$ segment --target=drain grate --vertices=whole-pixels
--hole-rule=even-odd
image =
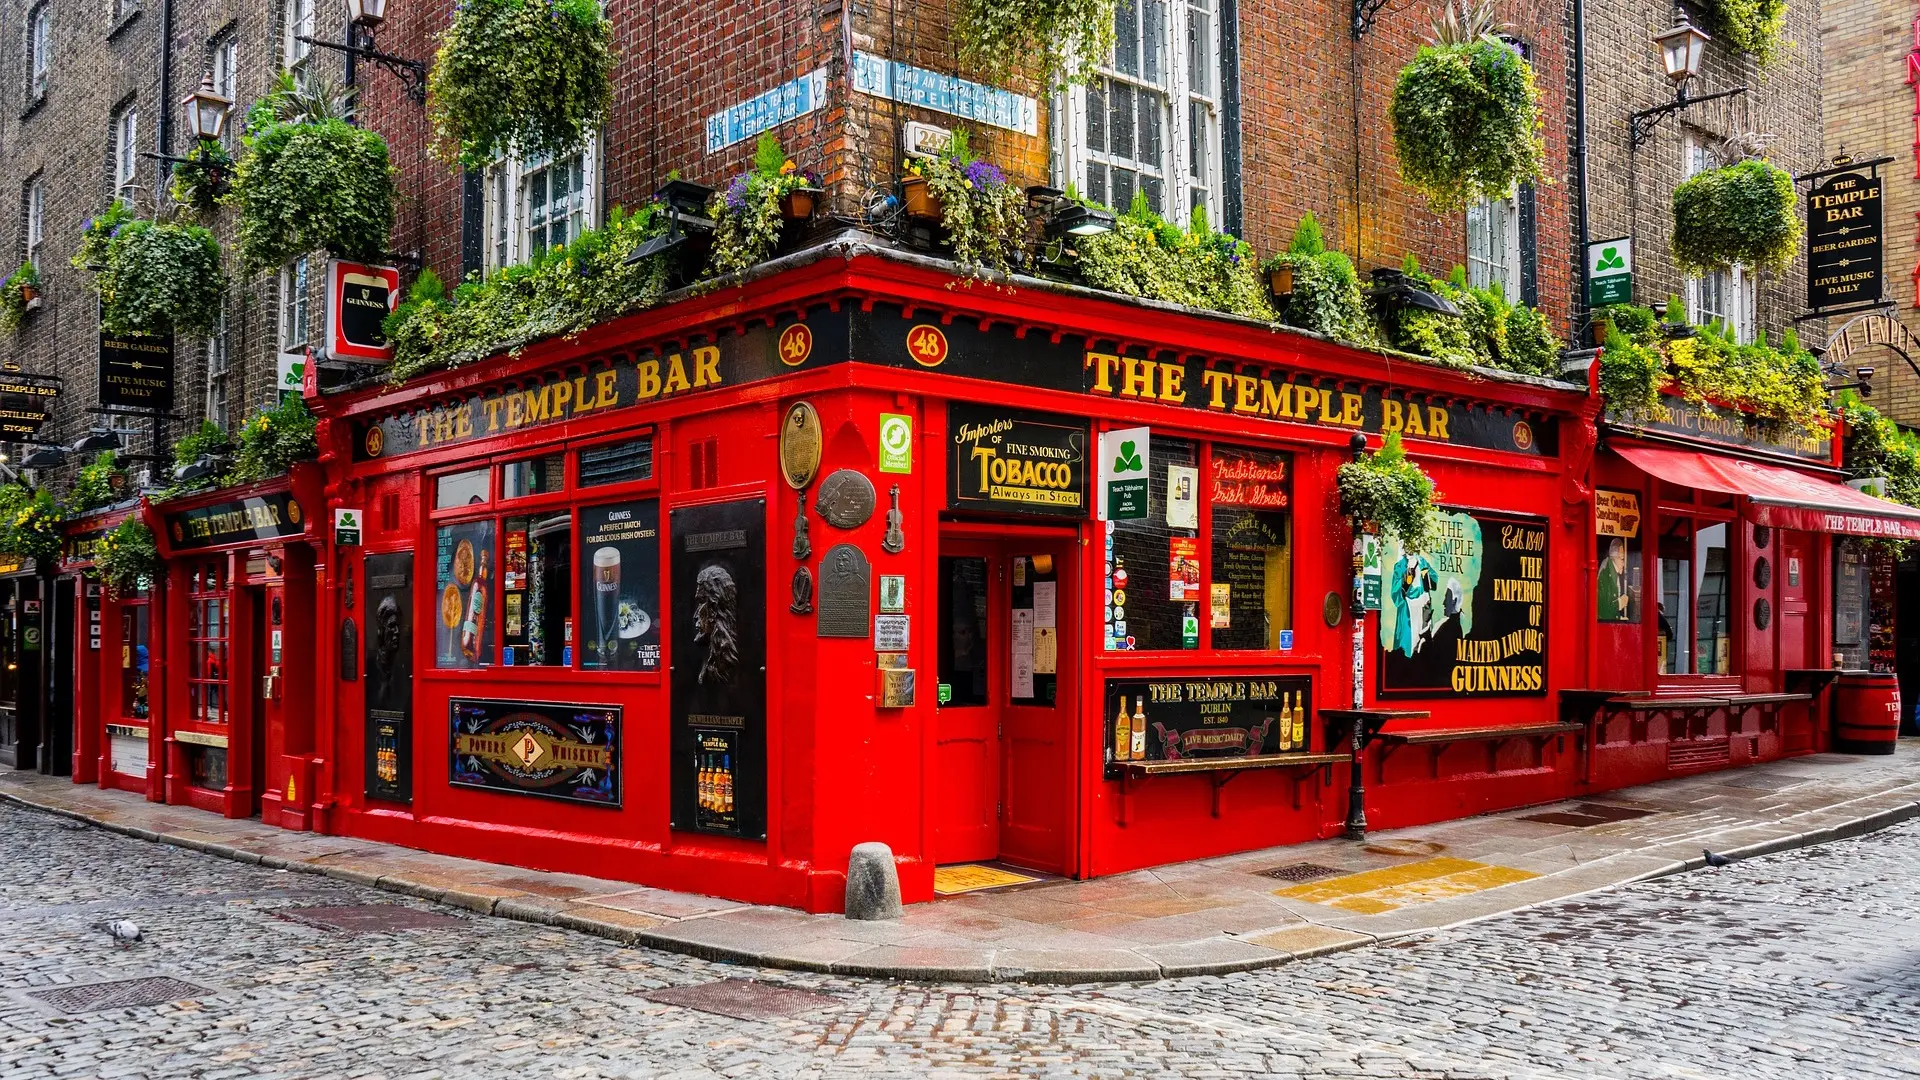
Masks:
[[[143,1006],[150,1006],[209,995],[213,992],[200,986],[165,976],[155,976],[134,979],[88,984],[71,985],[28,992],[28,996],[63,1013],[74,1014]]]
[[[1578,828],[1586,828],[1646,817],[1656,812],[1650,810],[1596,803],[1585,803],[1577,806],[1572,811],[1555,811],[1523,816],[1519,820]]]
[[[332,931],[354,934],[459,927],[465,925],[465,920],[449,916],[398,905],[372,904],[340,906],[315,906],[284,909],[275,913],[284,918]]]
[[[645,999],[743,1020],[763,1020],[795,1017],[818,1008],[838,1004],[838,999],[822,994],[743,979],[727,979],[709,983],[670,988],[642,995]]]
[[[1299,883],[1309,882],[1346,873],[1343,869],[1307,862],[1300,862],[1254,872],[1259,875],[1278,880]]]

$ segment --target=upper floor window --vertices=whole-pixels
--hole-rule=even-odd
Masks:
[[[29,181],[26,198],[27,214],[25,236],[25,256],[27,260],[38,262],[40,248],[44,239],[44,218],[45,206],[44,185],[41,177],[37,174]]]
[[[116,24],[139,12],[141,6],[139,0],[111,0],[110,9],[112,22]]]
[[[29,16],[27,30],[28,69],[30,74],[29,96],[36,101],[45,94],[51,65],[50,28],[50,17],[49,6],[43,2]]]
[[[131,201],[138,174],[139,157],[138,148],[138,107],[130,104],[120,110],[114,121],[113,139],[114,153],[114,197]]]
[[[307,345],[309,333],[309,259],[303,256],[286,264],[282,269],[280,279],[280,306],[279,329],[280,351],[287,352],[302,350]]]
[[[1220,197],[1220,141],[1222,28],[1216,0],[1117,0],[1115,7],[1116,49],[1095,78],[1062,94],[1055,126],[1055,172],[1088,199],[1125,211],[1139,194],[1150,209],[1176,222],[1186,222],[1193,208],[1203,208],[1218,221]]]
[[[1482,200],[1469,207],[1467,214],[1467,267],[1470,286],[1499,291],[1509,303],[1519,303],[1522,295],[1520,217],[1517,199],[1510,197],[1496,200]]]
[[[1699,325],[1708,325],[1717,322],[1730,331],[1735,341],[1742,344],[1753,342],[1755,333],[1757,282],[1745,267],[1735,265],[1726,270],[1687,280],[1686,287],[1689,321]],[[1685,142],[1686,164],[1685,175],[1689,177],[1720,166],[1721,162],[1711,146],[1696,136],[1690,134]]]
[[[237,39],[229,34],[214,44],[212,51],[210,66],[215,92],[236,104],[236,114],[238,98],[237,87]],[[239,117],[234,114],[223,128],[221,142],[230,151],[233,147],[234,133],[240,125],[235,122]],[[192,130],[190,122],[187,130]]]
[[[312,46],[301,38],[314,36],[315,24],[315,0],[285,0],[285,37],[283,43],[283,66],[298,78],[307,77]]]
[[[231,368],[227,316],[223,308],[207,341],[207,383],[206,418],[224,429],[228,423],[228,385]]]
[[[549,250],[562,248],[594,224],[596,204],[596,140],[590,139],[579,151],[559,158],[506,159],[489,168],[486,201],[488,237],[487,270],[536,260]]]

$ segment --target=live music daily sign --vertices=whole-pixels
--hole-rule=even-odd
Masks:
[[[174,338],[170,335],[112,334],[102,330],[100,338],[98,368],[98,401],[101,406],[166,411],[173,406],[175,383]]]

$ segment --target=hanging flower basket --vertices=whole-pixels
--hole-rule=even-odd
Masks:
[[[37,287],[39,276],[33,261],[29,260],[22,263],[20,267],[0,285],[0,333],[14,333],[24,321],[27,313],[40,307],[41,303]]]
[[[438,156],[478,169],[507,154],[560,156],[576,149],[599,127],[611,101],[612,32],[598,0],[463,0],[442,38],[428,81],[429,111]]]
[[[1419,466],[1406,458],[1399,432],[1388,432],[1380,449],[1339,467],[1336,478],[1343,513],[1350,519],[1368,525],[1383,535],[1395,537],[1409,550],[1424,550],[1433,535],[1436,515],[1434,483]]]
[[[906,176],[900,182],[905,213],[911,218],[924,221],[939,220],[944,215],[944,207],[941,199],[930,190],[925,176]]]
[[[393,221],[394,186],[386,141],[377,133],[333,115],[339,102],[318,102],[286,80],[250,113],[244,153],[235,169],[230,197],[241,217],[235,242],[249,265],[255,268],[275,267],[319,248],[337,257],[357,261],[377,261],[387,249]]]
[[[1763,67],[1771,63],[1783,42],[1787,0],[1702,0],[1716,40],[1755,57]]]
[[[160,561],[151,529],[133,516],[129,516],[114,528],[103,535],[94,557],[94,574],[104,581],[111,593],[117,597],[133,595],[156,579],[160,571]]]
[[[202,140],[189,151],[184,160],[173,164],[171,194],[175,201],[188,206],[203,215],[212,213],[220,200],[230,192],[234,160],[218,142]]]
[[[1676,187],[1673,197],[1672,255],[1680,271],[1690,275],[1712,274],[1736,264],[1758,271],[1782,272],[1798,253],[1802,233],[1792,175],[1763,159],[1751,159],[1696,174]]]
[[[1544,161],[1543,124],[1539,95],[1531,66],[1516,49],[1495,35],[1498,26],[1484,7],[1455,21],[1450,5],[1448,21],[1398,76],[1389,109],[1402,180],[1424,196],[1436,213],[1455,214],[1480,198],[1506,198],[1519,184],[1542,178]]]
[[[211,230],[195,225],[134,220],[119,226],[105,249],[105,266],[92,283],[101,296],[101,327],[111,333],[165,333],[177,330],[199,335],[209,334],[218,320],[228,285],[217,240]]]

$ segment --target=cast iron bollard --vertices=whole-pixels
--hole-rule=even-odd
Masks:
[[[851,851],[845,897],[845,917],[852,920],[875,921],[902,918],[903,910],[896,866],[889,846],[883,843],[869,842],[856,845]]]

